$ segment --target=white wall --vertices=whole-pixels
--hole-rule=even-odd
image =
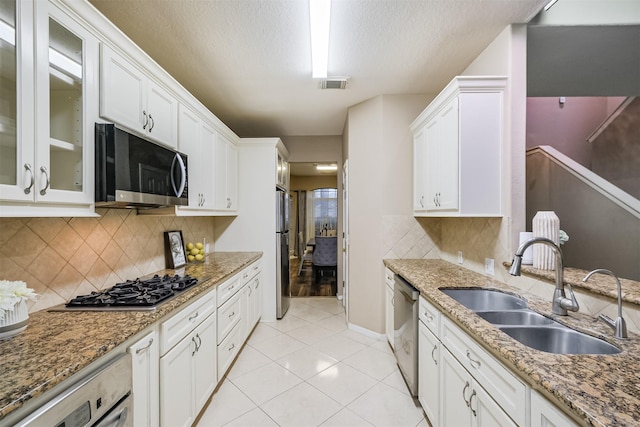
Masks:
[[[349,169],[349,292],[349,323],[377,333],[384,333],[384,309],[383,258],[385,254],[384,231],[386,215],[411,215],[412,181],[412,137],[408,126],[426,106],[431,97],[424,95],[383,95],[349,108],[347,130]]]

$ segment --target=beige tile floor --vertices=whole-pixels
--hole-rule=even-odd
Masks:
[[[253,427],[264,426],[324,426],[428,427],[422,409],[410,397],[386,340],[380,341],[349,330],[346,325],[342,305],[333,297],[293,298],[289,311],[282,320],[272,323],[259,323],[228,375],[212,399],[198,423],[198,427],[229,426]]]

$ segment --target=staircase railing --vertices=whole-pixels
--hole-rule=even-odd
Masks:
[[[623,113],[627,106],[631,104],[636,97],[627,97],[599,126],[587,137],[586,141],[590,143],[594,142],[599,135],[621,114]]]
[[[636,217],[640,219],[640,201],[626,192],[617,187],[582,165],[550,146],[543,145],[527,150],[527,157],[532,156],[537,154],[541,154],[563,169],[570,173],[582,182],[597,191],[603,196],[607,198]]]

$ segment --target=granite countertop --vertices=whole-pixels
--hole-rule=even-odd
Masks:
[[[189,264],[181,269],[160,271],[156,274],[188,274],[200,280],[198,284],[152,311],[53,312],[44,310],[30,314],[28,326],[24,333],[0,342],[0,420],[29,401],[45,392],[88,365],[194,298],[219,284],[228,277],[236,273],[262,256],[261,252],[220,252],[207,255],[205,262]]]
[[[534,389],[538,391],[585,425],[602,426],[638,426],[640,422],[640,336],[630,333],[628,340],[614,339],[610,328],[590,316],[580,313],[572,313],[568,316],[558,316],[551,313],[551,293],[548,301],[502,283],[486,276],[441,260],[384,260],[387,267],[407,280],[428,300],[479,342],[484,347]],[[524,297],[532,309],[570,327],[603,339],[620,348],[622,353],[612,355],[577,355],[553,354],[535,350],[516,341],[457,302],[438,290],[439,287],[486,287],[504,290]]]

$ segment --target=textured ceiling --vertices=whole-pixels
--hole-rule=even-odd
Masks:
[[[346,90],[320,90],[319,81],[311,79],[311,67],[307,0],[88,0],[236,133],[243,137],[323,135],[342,135],[348,107],[382,94],[438,93],[454,75],[460,73],[509,23],[527,23],[548,0],[333,0],[329,61],[329,76],[351,76]]]

